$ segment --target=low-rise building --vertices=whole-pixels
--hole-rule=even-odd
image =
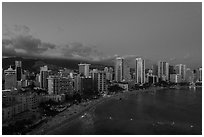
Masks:
[[[2,118],[3,122],[10,119],[19,114],[25,111],[26,110],[23,105],[22,103],[18,102],[12,102],[14,103],[7,105],[9,104],[5,105],[5,103],[2,108]]]
[[[3,105],[2,110],[3,120],[6,120],[12,118],[18,114],[25,111],[35,111],[39,105],[39,103],[43,101],[42,98],[42,96],[40,96],[35,93],[29,92],[23,93],[19,93],[15,91],[12,92],[6,91],[2,93],[2,103]]]
[[[152,84],[157,83],[159,80],[157,76],[155,75],[147,75],[147,81],[145,82]]]
[[[118,83],[119,87],[120,87],[124,89],[124,91],[128,91],[129,90],[128,87],[128,83],[126,82],[120,82]]]
[[[64,102],[65,100],[65,94],[57,95],[53,95],[55,94],[51,95],[46,95],[42,96],[42,101],[45,102],[51,100],[57,102]]]
[[[22,112],[26,111],[26,109],[22,103],[23,102],[20,102],[16,100],[16,96],[18,95],[18,92],[14,91],[10,92],[12,91],[5,91],[3,92],[2,93],[2,115],[3,121],[13,118],[13,117]]]

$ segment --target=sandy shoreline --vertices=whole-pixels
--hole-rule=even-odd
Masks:
[[[44,135],[49,134],[50,131],[52,131],[52,132],[57,129],[63,126],[68,123],[70,123],[81,115],[82,115],[86,112],[90,110],[93,111],[96,107],[98,105],[109,100],[113,99],[117,99],[124,98],[128,95],[128,96],[131,94],[136,94],[140,92],[145,92],[150,91],[154,90],[153,91],[161,89],[162,88],[157,88],[153,87],[153,88],[142,90],[129,91],[121,93],[119,93],[112,95],[109,97],[102,97],[96,100],[90,101],[92,102],[84,103],[87,104],[85,107],[83,103],[78,105],[74,105],[69,108],[63,112],[61,113],[60,113],[54,117],[50,118],[52,119],[46,123],[45,123],[36,129],[35,129],[27,134],[30,135]],[[77,113],[74,113],[75,112]]]

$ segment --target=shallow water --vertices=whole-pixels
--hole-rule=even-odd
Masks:
[[[164,134],[162,135],[173,134],[179,135],[194,134],[202,134],[202,88],[197,88],[196,90],[192,89],[172,90],[167,89],[154,91],[142,92],[120,99],[113,99],[98,105],[94,111],[90,111],[86,113],[70,123],[65,124],[65,125],[58,129],[49,133],[50,134],[59,134],[63,135],[72,134],[80,134],[113,135],[111,134],[121,135],[125,134],[127,135],[132,134],[145,135]]]

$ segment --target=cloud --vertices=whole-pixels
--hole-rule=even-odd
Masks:
[[[190,54],[188,53],[182,58],[186,60],[190,58]]]
[[[97,61],[105,58],[104,54],[103,53],[98,51],[95,46],[86,46],[81,43],[77,42],[72,42],[67,44],[61,45],[57,45],[50,43],[46,42],[42,42],[39,38],[35,38],[32,34],[30,28],[24,25],[16,25],[11,28],[11,29],[4,25],[2,26],[4,27],[3,34],[3,35],[8,37],[2,40],[2,46],[3,56],[20,56],[22,55],[40,57],[48,57],[67,58],[78,59],[93,60]]]
[[[57,56],[61,56],[61,57],[65,58],[69,57],[67,58],[81,59],[96,60],[94,61],[99,60],[101,60],[103,57],[103,53],[99,52],[95,47],[89,46],[85,46],[81,43],[75,42],[71,42],[73,43],[69,43],[64,45],[60,45],[56,46],[56,48],[52,50],[47,51],[46,54],[49,55],[49,54],[54,52],[55,51],[56,51],[55,55]]]
[[[22,55],[20,54],[24,55],[35,56],[41,55],[41,54],[49,49],[54,49],[56,46],[53,44],[41,42],[41,40],[33,37],[30,35],[25,36],[21,35],[19,35],[15,37],[10,39],[3,39],[2,42],[2,47],[3,55],[7,54]]]
[[[16,52],[13,45],[11,40],[5,39],[3,39],[2,42],[2,48],[3,56],[12,56],[16,54]]]
[[[170,61],[176,61],[176,59],[177,58],[173,57],[168,60]]]
[[[24,25],[18,25],[10,26],[8,27],[7,25],[3,24],[3,36],[6,37],[4,36],[11,38],[13,38],[19,35],[24,35],[22,36],[31,35],[31,31],[30,28]]]

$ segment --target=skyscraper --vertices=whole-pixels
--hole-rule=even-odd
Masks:
[[[16,88],[16,83],[17,85],[16,80],[16,70],[12,69],[10,65],[10,68],[6,69],[8,70],[4,70],[5,78],[5,89],[12,89]]]
[[[135,63],[135,82],[138,83],[145,83],[145,60],[144,60],[141,58],[136,58]]]
[[[154,64],[153,66],[152,64],[152,74],[154,75],[158,75],[158,65]]]
[[[79,73],[85,76],[85,77],[89,77],[89,68],[90,64],[78,64],[79,68]]]
[[[181,76],[181,80],[184,81],[186,80],[186,65],[180,64],[179,64],[175,66],[175,70],[176,74],[182,75]]]
[[[123,81],[124,77],[124,58],[120,57],[118,57],[116,58],[115,69],[115,81],[119,82]]]
[[[99,91],[98,90],[98,70],[97,69],[93,69],[91,72],[92,81],[94,93],[95,92]]]
[[[202,82],[202,68],[198,68],[198,81],[201,82]]]
[[[94,91],[93,92],[93,87],[92,78],[88,77],[79,77],[81,78],[80,83],[80,92],[82,92],[82,94],[90,94],[91,92],[91,95]]]
[[[176,74],[175,70],[175,66],[171,65],[169,65],[169,75],[172,74]]]
[[[106,90],[106,73],[103,71],[99,71],[98,74],[98,91],[101,92],[105,92]]]
[[[99,91],[97,92],[102,92],[106,91],[106,72],[104,71],[100,71],[96,69],[93,69],[91,72],[92,81],[93,89],[94,92]]]
[[[46,66],[42,67],[40,69],[40,87],[44,89],[48,89],[48,79],[47,81],[48,75],[48,67]]]
[[[126,60],[124,60],[124,63],[123,68],[124,66],[123,73],[124,77],[123,80],[126,81],[130,81],[131,80],[130,69],[129,64],[128,66],[128,61]]]
[[[81,79],[80,74],[76,75],[74,77],[74,89],[75,93],[77,93],[82,94],[81,89]]]
[[[109,72],[110,76],[109,74],[109,80],[111,80],[112,82],[113,78],[113,68],[111,67],[109,67]]]
[[[106,67],[105,66],[104,71],[106,75],[106,80],[108,80],[112,81],[113,79],[113,71],[112,67],[108,67],[110,68]]]
[[[16,80],[19,81],[21,81],[22,77],[22,62],[20,61],[15,61],[16,77]]]
[[[184,81],[192,83],[194,79],[194,75],[192,70],[189,68],[187,68],[186,71],[186,80]]]
[[[168,81],[169,79],[169,63],[161,61],[159,61],[158,64],[158,76],[161,82],[162,81]]]

